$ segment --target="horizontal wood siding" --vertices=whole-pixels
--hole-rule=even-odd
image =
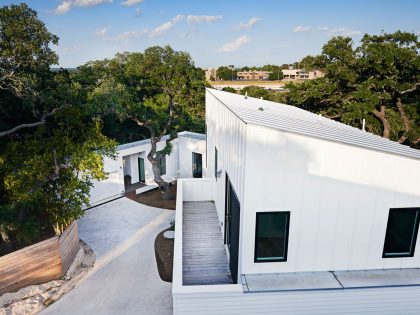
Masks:
[[[393,315],[398,314],[411,315],[420,314],[420,286],[394,287],[336,290],[320,290],[287,292],[245,293],[214,292],[180,294],[174,295],[173,307],[175,315],[188,314],[213,315],[233,314],[248,315],[260,314],[293,315],[362,314]]]
[[[64,275],[73,260],[78,249],[78,234],[77,223],[73,223],[63,234],[61,237],[56,236],[14,252],[0,258],[0,295],[9,292],[13,292],[27,286],[42,283],[59,278]]]
[[[79,248],[79,244],[78,229],[77,222],[73,222],[64,232],[60,237],[59,242],[60,244],[62,271],[63,276],[67,271],[73,261],[75,256],[77,253]]]

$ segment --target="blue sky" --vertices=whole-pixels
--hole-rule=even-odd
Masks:
[[[149,46],[170,44],[174,49],[189,51],[197,66],[206,67],[232,64],[236,66],[291,63],[307,55],[320,53],[323,44],[333,35],[349,35],[357,43],[364,33],[377,34],[382,31],[391,32],[398,30],[412,31],[420,35],[420,1],[390,1],[386,0],[378,1],[371,0],[355,1],[303,1],[262,0],[258,1],[215,0],[211,1],[197,0],[29,0],[24,2],[37,11],[49,30],[60,37],[60,43],[56,49],[60,57],[60,67],[75,67],[88,61],[112,57],[115,53],[125,51],[142,51]],[[19,3],[23,1],[3,1],[2,4]]]

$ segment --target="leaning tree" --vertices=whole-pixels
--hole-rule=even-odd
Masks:
[[[114,59],[107,61],[107,73],[97,81],[95,88],[89,93],[91,107],[96,109],[100,114],[112,112],[121,120],[130,120],[134,122],[141,128],[147,131],[151,140],[151,149],[147,156],[152,166],[155,181],[158,185],[164,199],[172,198],[169,190],[170,184],[163,179],[159,165],[160,160],[170,153],[172,148],[171,143],[177,132],[185,128],[190,130],[203,131],[204,127],[204,91],[205,83],[202,71],[195,67],[189,54],[181,51],[175,51],[169,46],[161,47],[155,46],[147,49],[142,53],[129,53],[117,54]],[[159,149],[157,145],[167,135],[165,148]]]

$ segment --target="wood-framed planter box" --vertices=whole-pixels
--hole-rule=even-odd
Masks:
[[[78,251],[79,247],[78,229],[77,222],[73,222],[60,236],[56,236],[1,257],[0,258],[0,295],[9,292],[13,292],[30,285],[39,284],[60,278],[66,273]]]

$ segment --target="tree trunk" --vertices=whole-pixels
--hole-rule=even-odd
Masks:
[[[401,117],[403,121],[405,131],[408,132],[410,129],[410,123],[408,118],[407,117],[400,97],[398,97],[397,100],[396,104]]]
[[[389,139],[390,135],[390,125],[388,121],[385,116],[385,106],[383,105],[382,104],[380,112],[376,109],[375,108],[372,112],[378,119],[382,124],[383,128],[383,137]]]
[[[400,114],[404,126],[405,132],[408,132],[410,129],[410,123],[408,118],[407,117],[400,97],[398,97],[397,100],[396,105]],[[402,143],[407,139],[405,135],[402,135],[398,141],[400,143]]]
[[[152,168],[154,177],[154,181],[157,183],[162,194],[162,199],[166,200],[170,200],[174,198],[170,192],[170,183],[167,182],[162,178],[160,169],[159,164],[159,159],[166,154],[161,153],[161,151],[157,152],[157,144],[160,140],[160,137],[153,137],[152,135],[151,142],[151,149],[147,157],[151,164],[152,164]]]

